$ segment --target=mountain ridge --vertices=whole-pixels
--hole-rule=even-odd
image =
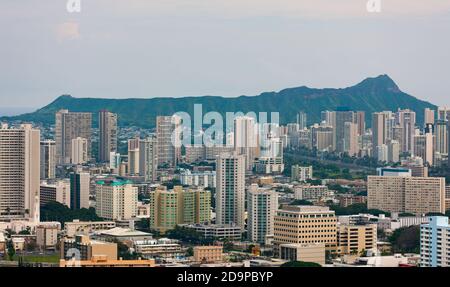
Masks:
[[[45,124],[54,124],[54,112],[63,109],[68,109],[75,112],[91,112],[96,113],[103,108],[119,114],[119,126],[138,126],[144,128],[153,128],[155,124],[156,115],[169,115],[179,111],[188,112],[192,116],[194,104],[203,104],[203,114],[212,111],[216,111],[224,115],[229,112],[279,112],[281,123],[295,122],[296,114],[301,111],[305,111],[308,115],[308,124],[320,121],[320,112],[324,110],[333,110],[339,107],[345,106],[353,110],[366,111],[366,120],[370,126],[371,112],[387,110],[395,111],[399,108],[408,108],[416,111],[419,124],[423,122],[423,110],[427,108],[436,109],[435,105],[402,92],[395,82],[387,74],[375,77],[367,78],[355,85],[343,88],[312,88],[305,86],[301,86],[283,89],[278,92],[265,92],[253,96],[243,95],[236,97],[225,97],[209,95],[203,96],[139,98],[118,99],[98,98],[78,98],[68,95],[60,96],[50,103],[34,112],[12,117],[4,117],[0,119],[37,122]],[[93,121],[96,126],[97,118],[94,114]]]

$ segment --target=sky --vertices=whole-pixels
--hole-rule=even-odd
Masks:
[[[12,108],[38,108],[46,105],[62,94],[70,94],[75,97],[130,98],[172,97],[214,95],[228,97],[250,95],[304,85],[317,88],[351,86],[368,77],[387,74],[407,93],[438,105],[450,105],[450,0],[381,0],[381,12],[369,13],[366,6],[367,0],[81,0],[81,12],[69,13],[66,6],[68,0],[0,0],[0,110]]]

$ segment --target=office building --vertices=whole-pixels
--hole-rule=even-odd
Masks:
[[[189,225],[182,225],[183,227],[188,228],[194,230],[198,233],[205,239],[213,239],[222,240],[227,239],[231,241],[237,241],[241,240],[242,236],[242,231],[240,226],[234,225],[225,225],[207,224],[209,225],[203,224],[191,224]]]
[[[70,112],[67,110],[59,110],[55,116],[55,134],[56,150],[57,164],[69,164],[73,161],[71,160],[72,152],[72,140],[79,137],[87,140],[87,157],[90,158],[91,152],[91,137],[92,117],[91,113]]]
[[[40,169],[40,131],[32,128],[30,124],[25,124],[17,129],[10,128],[6,125],[1,125],[0,130],[0,219],[4,220],[15,219],[31,219],[39,222],[39,203]]]
[[[222,262],[223,260],[223,246],[195,246],[193,249],[194,253],[193,260],[194,262],[205,263],[213,263]]]
[[[328,207],[310,206],[295,206],[283,205],[281,209],[277,210],[274,221],[274,236],[273,243],[275,247],[274,251],[279,253],[281,244],[300,244],[321,243],[325,244],[326,249],[332,252],[336,252],[337,236],[336,238],[337,226],[337,220],[334,211],[330,211]]]
[[[117,135],[118,137],[117,115],[106,110],[103,110],[98,113],[99,119],[99,139],[98,158],[100,162],[110,162],[110,156],[111,152],[117,152]]]
[[[364,256],[363,252],[371,251],[376,253],[377,247],[377,224],[360,224],[356,225],[342,224],[338,224],[337,229],[337,243],[341,254],[348,254]]]

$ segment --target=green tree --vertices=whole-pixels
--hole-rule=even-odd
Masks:
[[[7,244],[7,249],[8,259],[11,261],[15,260],[14,259],[15,254],[16,254],[14,246],[12,240],[9,240]]]
[[[392,249],[394,253],[420,253],[420,226],[412,226],[396,229],[389,238],[389,241],[392,245]]]

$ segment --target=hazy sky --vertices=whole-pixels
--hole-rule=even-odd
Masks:
[[[81,13],[67,13],[65,0],[0,0],[0,107],[42,107],[62,94],[70,94],[76,97],[100,97],[113,98],[217,95],[222,96],[256,95],[264,91],[275,91],[285,88],[304,85],[312,87],[344,87],[352,85],[367,77],[388,73],[405,92],[440,105],[450,105],[450,0],[381,0],[382,13],[368,13],[366,9],[367,0],[81,0]]]

